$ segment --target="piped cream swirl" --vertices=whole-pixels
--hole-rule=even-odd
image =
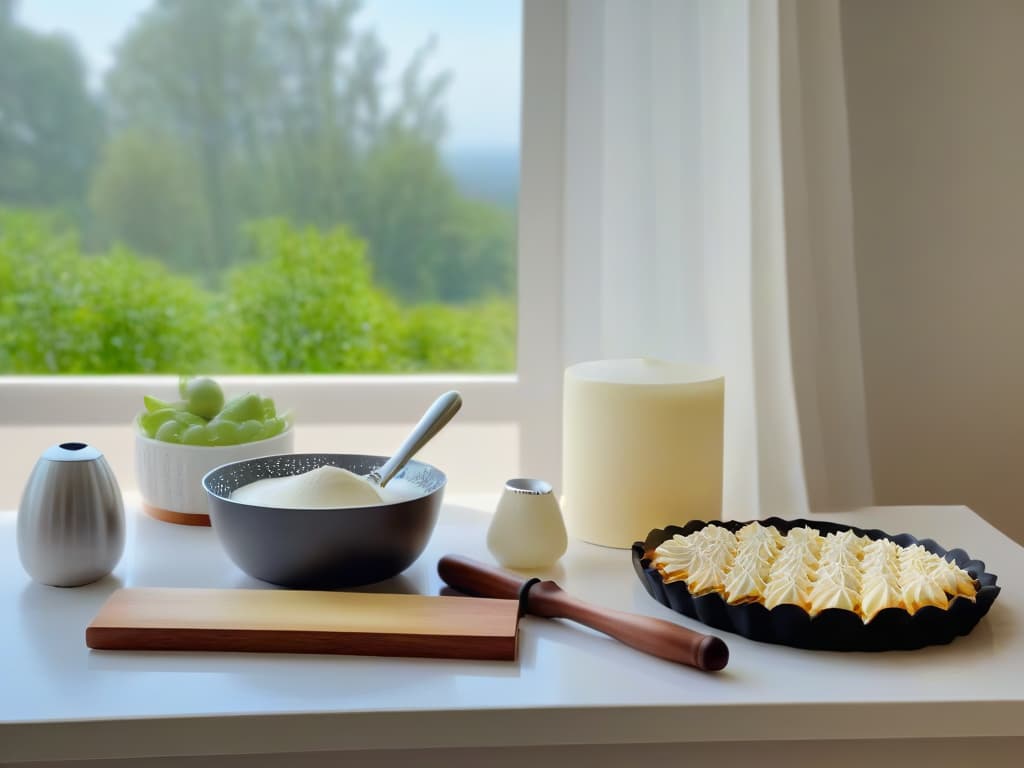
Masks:
[[[905,610],[912,614],[929,605],[945,610],[956,597],[974,600],[978,586],[972,577],[961,568],[918,545],[903,547],[888,539],[871,540],[848,530],[823,536],[812,527],[793,528],[785,536],[774,527],[753,522],[733,532],[724,526],[711,524],[687,536],[675,535],[648,555],[666,583],[683,580],[692,594],[701,595],[717,592],[730,604],[760,602],[770,609],[786,604],[799,606],[813,616],[830,609],[854,611],[867,623],[888,607]]]

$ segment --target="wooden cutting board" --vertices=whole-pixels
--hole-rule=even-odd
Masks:
[[[439,596],[286,590],[233,589],[132,588],[115,591],[86,629],[86,643],[89,648],[109,650],[176,650],[309,653],[506,660],[517,658],[518,602],[513,600]]]

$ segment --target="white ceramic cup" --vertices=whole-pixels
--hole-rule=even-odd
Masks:
[[[168,522],[193,525],[209,525],[207,494],[202,485],[202,478],[211,470],[226,463],[270,455],[292,453],[294,444],[294,427],[289,427],[285,432],[265,440],[226,446],[207,446],[185,445],[154,440],[136,431],[135,452],[136,473],[144,510],[153,517]]]
[[[559,504],[552,491],[551,485],[543,480],[517,477],[506,482],[487,534],[487,545],[492,554],[502,566],[517,569],[540,569],[549,567],[563,555],[567,548],[567,535]]]

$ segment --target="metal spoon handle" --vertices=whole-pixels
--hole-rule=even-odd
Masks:
[[[386,463],[367,476],[376,483],[383,488],[427,442],[443,428],[458,411],[462,404],[461,395],[456,391],[449,391],[440,396],[430,407],[400,447]]]

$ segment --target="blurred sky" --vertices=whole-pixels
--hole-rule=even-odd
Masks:
[[[431,62],[433,70],[450,70],[454,76],[447,97],[450,130],[445,146],[447,150],[515,148],[518,142],[521,46],[521,0],[365,0],[357,19],[357,26],[374,28],[389,54],[388,80],[393,80],[413,52],[434,33],[439,44]],[[17,15],[26,24],[41,31],[58,31],[73,37],[91,67],[91,82],[98,87],[103,74],[112,62],[114,46],[137,16],[153,0],[19,0]]]

